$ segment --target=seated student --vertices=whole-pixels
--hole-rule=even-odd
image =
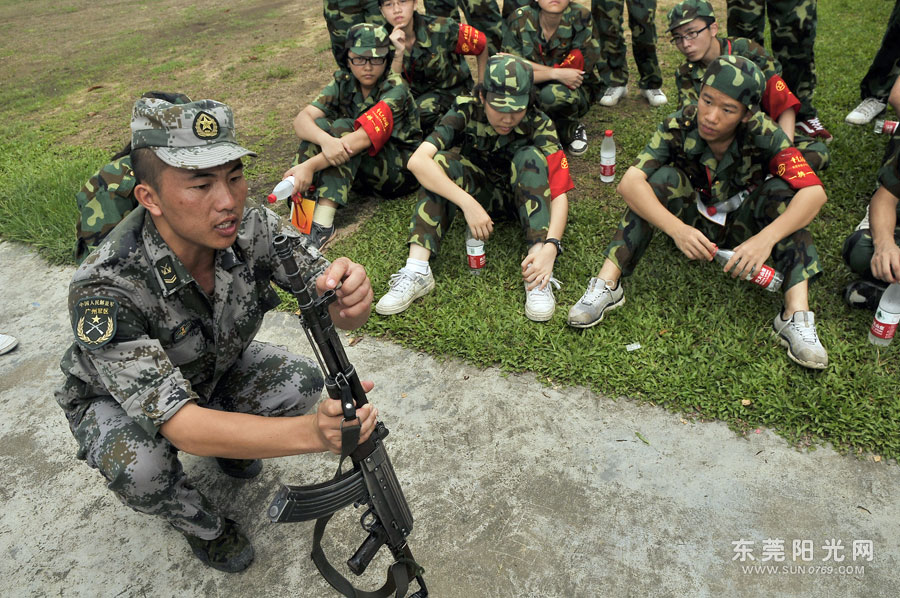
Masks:
[[[393,66],[408,83],[419,110],[421,126],[424,134],[430,133],[439,119],[452,105],[457,96],[467,94],[473,86],[471,72],[464,56],[469,55],[477,56],[478,71],[476,81],[481,81],[488,56],[486,35],[469,25],[461,24],[450,18],[423,15],[415,11],[417,0],[378,0],[381,11],[389,27],[393,28],[390,38],[398,43],[398,54],[402,54],[402,62],[394,61]]]
[[[686,59],[676,72],[676,86],[678,90],[680,107],[697,103],[704,73],[707,66],[721,55],[732,55],[741,56],[755,63],[763,73],[766,83],[760,107],[770,118],[776,122],[817,173],[821,173],[829,163],[829,148],[823,141],[795,131],[796,116],[801,104],[781,77],[781,67],[762,46],[746,38],[717,38],[718,27],[712,6],[705,0],[685,0],[672,8],[668,15],[669,25],[668,29],[673,43]]]
[[[295,176],[295,191],[305,195],[312,184],[317,202],[309,235],[310,242],[319,249],[335,237],[334,216],[337,206],[347,206],[350,189],[385,198],[394,198],[410,193],[419,185],[405,167],[409,157],[421,141],[421,132],[417,108],[405,80],[387,66],[390,61],[402,61],[401,46],[395,40],[397,55],[393,52],[386,28],[363,23],[353,26],[348,33],[341,69],[334,73],[334,78],[311,104],[302,109],[294,121],[294,131],[301,140],[294,166],[284,174]]]
[[[338,65],[343,65],[343,55],[349,30],[355,25],[362,23],[367,23],[377,26],[385,24],[379,8],[377,0],[324,0],[323,14],[330,40],[332,53]]]
[[[599,44],[594,32],[594,22],[589,10],[568,0],[537,0],[536,4],[518,8],[508,20],[503,50],[528,60],[534,71],[534,80],[538,90],[538,107],[553,119],[560,140],[572,155],[581,155],[588,149],[586,127],[578,121],[587,111],[602,87],[595,68],[601,59]]]
[[[550,320],[556,307],[551,283],[559,284],[552,277],[555,259],[562,250],[560,241],[565,228],[568,210],[567,191],[573,188],[566,159],[551,121],[531,101],[534,74],[526,63],[512,56],[494,56],[489,59],[483,85],[478,87],[475,97],[460,97],[410,159],[409,167],[422,185],[409,228],[409,260],[390,280],[390,289],[376,305],[377,314],[388,315],[400,313],[435,287],[428,259],[440,249],[441,239],[460,209],[473,238],[487,240],[493,230],[492,212],[512,211],[517,214],[529,248],[521,267],[526,290],[526,316],[535,321]]]
[[[447,17],[458,18],[458,10],[462,12],[467,23],[486,35],[489,55],[496,53],[500,49],[503,37],[504,19],[501,15],[497,0],[424,0],[425,14],[436,17]]]
[[[657,228],[666,233],[689,259],[711,261],[718,246],[736,251],[723,270],[735,276],[755,275],[770,256],[784,277],[784,304],[772,324],[792,360],[806,367],[820,369],[827,366],[827,355],[816,334],[814,315],[808,304],[808,284],[821,274],[817,252],[807,227],[828,198],[817,176],[775,123],[757,109],[764,89],[764,76],[752,62],[737,56],[721,56],[706,68],[698,104],[688,106],[667,117],[623,177],[617,189],[629,206],[605,254],[605,262],[581,299],[569,311],[568,324],[583,329],[601,322],[606,312],[625,303],[620,277],[631,275]],[[740,191],[751,191],[738,208],[723,215],[710,216],[706,207],[737,195]]]
[[[75,259],[79,265],[100,243],[111,230],[129,213],[138,205],[132,190],[138,184],[131,167],[131,142],[112,157],[110,163],[104,166],[88,180],[75,196],[80,218],[76,225],[76,236]],[[140,97],[162,99],[174,104],[183,104],[191,102],[188,97],[179,93],[158,92],[150,91]]]
[[[866,217],[844,243],[843,258],[852,271],[862,278],[850,284],[844,290],[844,299],[850,306],[875,310],[888,283],[900,282],[900,217],[900,146],[900,128],[890,138],[882,165],[877,175],[879,186],[871,199]],[[896,78],[887,102],[900,114],[900,78]]]

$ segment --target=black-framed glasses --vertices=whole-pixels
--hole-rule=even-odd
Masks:
[[[381,3],[381,7],[387,10],[391,10],[397,5],[406,5],[413,0],[387,0]]]
[[[368,63],[372,64],[374,66],[380,66],[386,63],[387,58],[386,56],[376,57],[371,57],[359,56],[349,57],[348,55],[348,60],[352,65],[357,66],[362,66]]]
[[[708,24],[702,28],[695,31],[688,32],[682,35],[675,35],[671,36],[670,40],[672,44],[678,45],[686,41],[692,41],[696,39],[702,31],[709,29],[712,24]]]

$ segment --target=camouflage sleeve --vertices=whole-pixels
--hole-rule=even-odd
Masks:
[[[342,71],[337,71],[333,79],[320,93],[311,104],[313,106],[319,109],[325,114],[325,118],[332,120],[341,117],[340,110],[340,100],[342,92],[340,81],[345,73]]]
[[[688,63],[684,63],[675,71],[675,85],[678,92],[678,100],[677,105],[680,110],[691,104],[696,104],[698,100],[698,95],[693,85],[688,68]]]
[[[439,151],[447,149],[456,145],[457,139],[465,129],[472,115],[472,109],[475,100],[471,98],[457,98],[454,104],[444,115],[440,120],[432,132],[428,136],[425,141],[435,145]],[[460,102],[461,99],[466,101],[463,103]]]
[[[784,180],[792,189],[797,190],[809,186],[822,185],[820,180],[803,156],[793,145],[788,137],[773,120],[759,111],[748,120],[748,128],[756,145],[767,159],[768,168],[771,174]]]
[[[507,53],[523,57],[529,60],[534,60],[532,57],[524,55],[522,35],[523,24],[527,19],[521,15],[517,11],[510,15],[507,21],[506,25],[503,29],[504,33],[502,42],[501,51]]]
[[[553,121],[541,111],[536,110],[527,117],[533,120],[533,145],[539,148],[544,155],[548,157],[563,149],[561,144]]]
[[[760,69],[767,80],[774,75],[780,75],[782,71],[781,65],[768,53],[764,47],[754,41],[744,38],[735,38],[730,40],[725,40],[726,44],[730,43],[729,53],[741,56],[755,63]]]
[[[649,177],[657,170],[670,162],[674,154],[675,147],[682,136],[678,118],[681,113],[675,113],[662,122],[645,147],[638,155],[632,165],[644,172]]]
[[[390,110],[392,114],[392,121],[397,122],[407,118],[410,111],[410,90],[408,84],[402,76],[390,70],[387,76],[381,86],[378,101],[383,102]]]
[[[131,167],[130,156],[126,156],[106,165],[87,181],[75,197],[80,216],[76,225],[77,242],[75,259],[80,263],[127,214],[137,206],[137,201],[131,196],[136,183]]]
[[[890,140],[884,156],[883,163],[877,174],[878,183],[895,196],[900,198],[900,131],[895,131]],[[898,204],[898,212],[900,212],[900,204]]]

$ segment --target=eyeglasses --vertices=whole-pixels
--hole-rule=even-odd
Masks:
[[[396,6],[403,6],[411,2],[413,0],[387,0],[381,3],[382,8],[390,11]]]
[[[362,66],[368,63],[374,66],[380,66],[386,63],[387,58],[386,56],[376,57],[371,57],[359,56],[349,57],[348,55],[348,60],[352,65],[357,66]]]
[[[673,44],[677,45],[681,44],[686,41],[692,41],[696,39],[702,31],[709,29],[712,24],[708,24],[702,28],[695,31],[688,32],[682,35],[675,35],[671,36],[670,40]]]

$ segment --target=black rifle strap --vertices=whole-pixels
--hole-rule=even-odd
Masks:
[[[418,566],[412,559],[412,555],[407,546],[403,549],[406,558],[398,560],[389,567],[387,579],[382,587],[374,591],[357,590],[350,581],[334,568],[328,561],[321,546],[321,541],[326,527],[332,515],[316,520],[311,557],[323,578],[336,590],[348,598],[385,598],[393,592],[396,598],[405,598],[410,580],[409,569],[418,570]]]
[[[359,442],[361,427],[359,418],[355,424],[348,424],[345,418],[341,423],[341,450],[340,459],[334,479],[338,479],[341,475],[341,471],[344,460],[354,452],[358,446]]]

